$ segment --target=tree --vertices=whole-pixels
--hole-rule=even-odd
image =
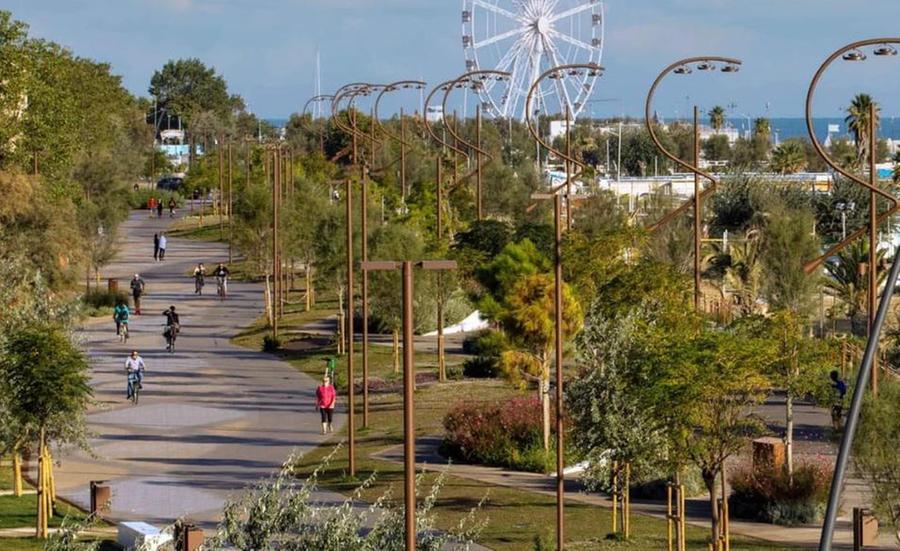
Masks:
[[[737,236],[733,243],[729,243],[728,249],[717,243],[713,243],[713,253],[707,257],[706,263],[712,265],[707,273],[712,272],[721,281],[723,298],[726,288],[738,298],[742,315],[752,315],[755,311],[762,278],[762,267],[760,261],[760,232],[754,228],[746,232],[743,237]]]
[[[814,218],[809,209],[799,209],[787,207],[773,201],[768,208],[762,239],[761,261],[762,267],[761,292],[771,308],[775,310],[785,309],[805,318],[811,313],[813,300],[817,290],[820,277],[820,269],[808,275],[804,269],[804,264],[817,255],[820,249],[819,239],[812,233]]]
[[[725,125],[726,118],[726,114],[725,109],[721,106],[715,106],[708,112],[710,119],[710,124],[717,134]]]
[[[859,422],[853,449],[854,465],[870,485],[872,492],[872,506],[880,522],[893,530],[896,541],[900,543],[900,456],[897,452],[900,447],[900,417],[896,413],[900,408],[900,385],[885,379],[885,383],[880,387],[877,399],[870,395],[866,397]]]
[[[702,150],[704,158],[708,160],[726,160],[731,158],[731,149],[727,135],[722,135],[716,134],[702,142]]]
[[[868,277],[862,269],[862,265],[868,263],[869,257],[869,246],[867,240],[856,240],[839,252],[834,258],[825,263],[826,276],[823,282],[824,290],[841,302],[844,311],[851,323],[852,332],[857,335],[865,335],[867,322],[865,314],[867,306]],[[877,250],[876,263],[881,264],[885,256],[885,250]],[[880,285],[886,277],[886,271],[879,270],[876,283]]]
[[[0,394],[2,401],[4,421],[17,428],[22,445],[37,445],[43,455],[51,442],[59,446],[73,443],[86,448],[85,414],[91,400],[92,390],[89,384],[89,365],[86,357],[60,326],[44,322],[20,327],[17,332],[5,338],[0,349]],[[38,513],[38,534],[43,535],[41,524],[48,511]],[[42,473],[40,483],[47,484]]]
[[[870,122],[872,110],[874,106],[874,126],[876,133],[880,125],[880,107],[869,94],[859,93],[852,99],[845,118],[845,122],[853,136],[856,147],[856,157],[859,164],[867,162],[869,156],[868,152],[870,141],[875,136],[870,136]]]
[[[513,349],[503,352],[499,366],[505,377],[514,383],[523,385],[527,382],[537,383],[543,408],[543,438],[545,451],[549,451],[550,439],[550,410],[549,391],[550,369],[555,348],[555,285],[552,277],[545,274],[534,274],[525,277],[516,284],[507,298],[509,307],[501,319],[501,326]],[[582,310],[566,284],[562,286],[563,320],[562,332],[564,341],[570,339],[581,327]]]
[[[764,374],[774,355],[771,345],[765,340],[749,337],[740,330],[705,330],[693,338],[669,342],[665,350],[659,351],[658,366],[665,372],[657,381],[652,390],[659,408],[666,408],[669,416],[669,432],[673,448],[699,468],[710,497],[713,539],[717,533],[720,520],[717,504],[720,475],[724,476],[725,461],[746,445],[747,439],[764,432],[764,424],[758,419],[747,414],[750,409],[764,400],[770,382]]]
[[[506,245],[501,252],[488,263],[475,269],[474,276],[480,288],[474,293],[473,298],[483,316],[494,321],[501,321],[508,306],[508,299],[516,284],[528,276],[536,274],[549,274],[551,269],[550,260],[538,250],[532,241],[526,239],[519,242],[513,242]]]
[[[805,169],[807,165],[805,153],[802,144],[794,140],[787,140],[778,146],[774,151],[771,163],[772,170],[781,174],[791,174],[799,172]]]

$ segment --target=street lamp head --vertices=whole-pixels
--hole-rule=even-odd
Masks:
[[[704,61],[697,65],[697,69],[701,71],[711,71],[716,69],[716,68],[715,64],[708,62]]]
[[[896,56],[898,53],[897,49],[892,46],[888,44],[883,44],[883,45],[875,49],[873,53],[877,56]]]
[[[867,57],[861,50],[856,49],[851,51],[850,51],[843,55],[842,59],[846,61],[863,61],[867,59]]]
[[[676,74],[683,75],[687,75],[692,73],[693,72],[691,68],[687,65],[683,65],[676,68],[672,71]]]
[[[726,64],[721,70],[722,72],[727,73],[734,73],[740,71],[740,66],[735,64]]]

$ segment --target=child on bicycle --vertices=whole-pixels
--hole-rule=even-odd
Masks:
[[[143,360],[137,350],[133,350],[125,362],[125,369],[127,376],[126,399],[131,399],[134,394],[135,384],[138,389],[142,388],[142,381],[145,365]]]

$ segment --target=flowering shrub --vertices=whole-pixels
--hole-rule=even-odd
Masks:
[[[545,472],[551,468],[552,455],[544,452],[542,445],[542,413],[540,400],[535,396],[512,399],[503,403],[473,402],[463,402],[456,405],[444,418],[445,435],[442,446],[442,453],[456,460],[537,472]]]
[[[730,512],[736,517],[747,518],[784,525],[794,525],[820,522],[823,518],[832,476],[832,467],[824,461],[806,461],[798,464],[795,468],[792,481],[785,469],[774,469],[755,471],[749,467],[740,468],[733,472],[730,479],[733,492],[729,499]]]

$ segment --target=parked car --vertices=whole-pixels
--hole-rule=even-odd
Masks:
[[[173,191],[178,191],[184,184],[183,178],[170,176],[160,179],[157,183],[156,188],[159,189]]]

